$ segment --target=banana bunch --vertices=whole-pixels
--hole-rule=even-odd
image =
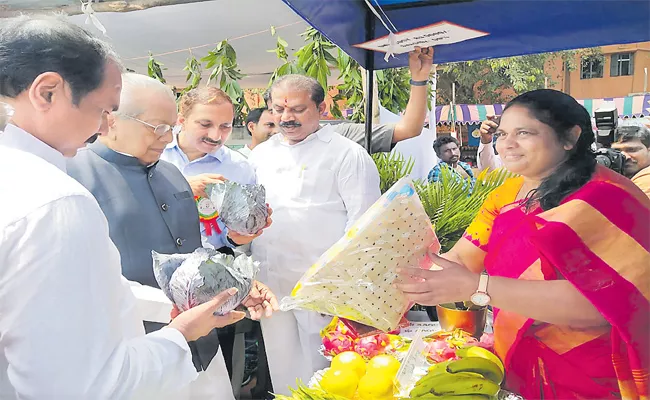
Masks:
[[[320,389],[310,388],[304,385],[299,379],[297,382],[297,389],[289,388],[292,392],[292,396],[274,395],[275,400],[348,400],[340,396],[330,394]]]
[[[466,349],[458,349],[457,354],[461,359],[451,360],[436,364],[430,368],[428,374],[419,381],[410,393],[410,399],[429,400],[483,400],[494,399],[500,389],[504,376],[503,364],[494,354],[480,347],[473,347]]]

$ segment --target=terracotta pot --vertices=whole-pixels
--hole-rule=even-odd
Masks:
[[[443,330],[452,331],[455,329],[461,329],[469,333],[476,338],[480,338],[486,325],[487,313],[487,307],[483,307],[478,310],[460,310],[456,308],[455,304],[451,303],[444,304],[436,305],[436,309],[439,321]]]

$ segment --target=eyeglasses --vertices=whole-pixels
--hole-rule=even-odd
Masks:
[[[159,137],[163,136],[172,130],[172,126],[165,124],[153,125],[151,124],[134,117],[130,116],[126,116],[126,118],[139,122],[149,127],[153,128],[154,133]]]

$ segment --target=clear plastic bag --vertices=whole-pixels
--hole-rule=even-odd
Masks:
[[[439,244],[429,219],[409,178],[402,178],[377,201],[350,229],[347,233],[324,254],[317,261],[300,280],[289,297],[282,298],[281,309],[285,311],[300,308],[349,319],[388,332],[397,328],[403,316],[411,305],[405,295],[392,285],[397,275],[396,270],[401,267],[416,267],[429,268],[432,262],[427,255],[429,248],[437,252]]]
[[[184,311],[210,300],[223,291],[233,287],[238,288],[238,293],[232,297],[217,310],[214,314],[223,315],[239,306],[249,293],[256,275],[259,269],[259,263],[255,262],[249,257],[243,254],[235,258],[212,249],[200,248],[189,254],[182,254],[166,255],[152,252],[154,274],[161,289],[180,310]]]
[[[249,235],[253,235],[266,226],[268,215],[268,211],[266,205],[266,199],[265,188],[261,185],[254,185],[252,184],[244,185],[231,181],[227,181],[223,183],[208,185],[206,192],[218,212],[220,217],[226,226],[231,230],[240,234]]]

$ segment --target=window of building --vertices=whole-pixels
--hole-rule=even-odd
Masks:
[[[581,61],[581,79],[603,78],[603,60],[598,57],[583,57]]]
[[[628,76],[633,75],[633,53],[620,53],[618,54],[613,54],[611,57],[610,75],[613,77],[620,76]]]

